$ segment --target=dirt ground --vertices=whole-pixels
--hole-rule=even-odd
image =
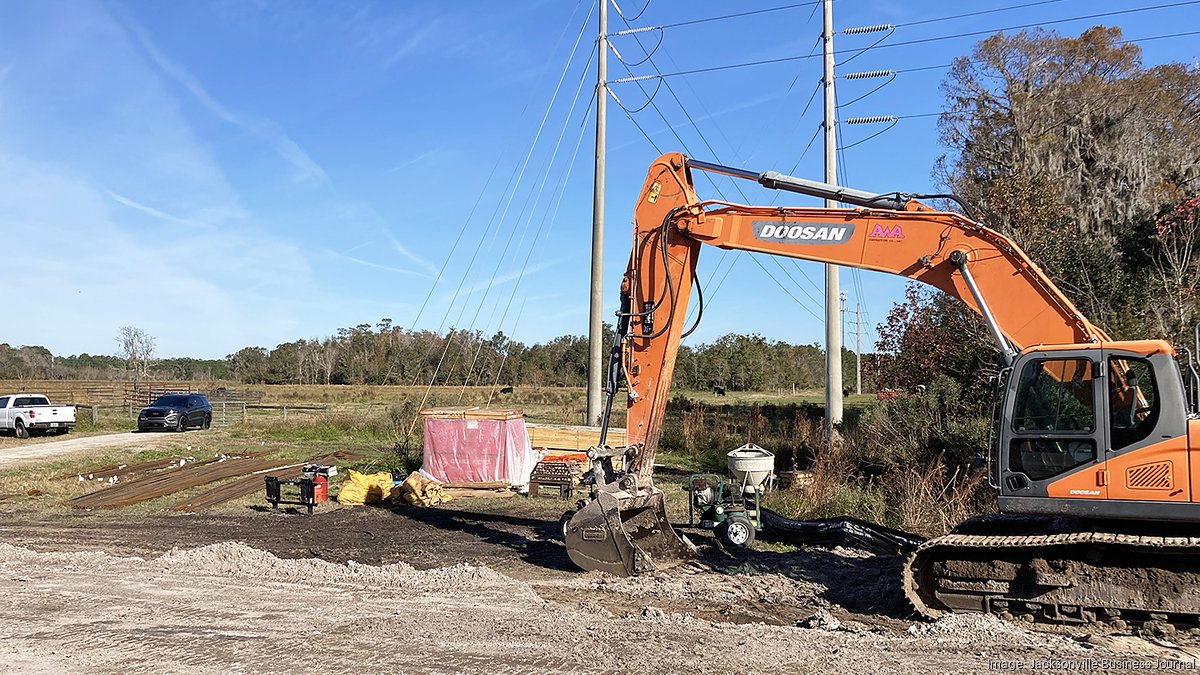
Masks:
[[[208,672],[581,673],[921,672],[960,673],[992,670],[1104,672],[1196,669],[1197,640],[1185,635],[1180,645],[1153,638],[1012,625],[987,616],[950,616],[932,624],[914,620],[899,591],[900,558],[869,556],[855,551],[756,546],[753,551],[728,553],[705,532],[688,531],[701,550],[697,559],[651,576],[625,579],[577,571],[556,538],[557,518],[566,502],[513,498],[459,500],[439,508],[322,506],[313,517],[246,503],[204,515],[166,513],[149,508],[89,512],[0,501],[0,672]],[[15,445],[0,439],[0,471],[61,455],[106,448],[134,452],[178,441],[177,435],[125,433]]]
[[[852,551],[760,549],[732,555],[699,533],[699,559],[646,578],[620,579],[575,570],[555,537],[557,504],[514,498],[499,500],[466,500],[435,509],[325,506],[312,517],[256,508],[218,515],[0,511],[0,672],[158,672],[621,673],[634,672],[961,673],[993,670],[1127,672],[1161,668],[1195,669],[1197,649],[1140,637],[1024,627],[984,616],[952,616],[930,624],[912,619],[898,592],[899,558],[866,556]]]

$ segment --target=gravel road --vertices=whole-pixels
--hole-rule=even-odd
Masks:
[[[121,432],[117,433],[77,437],[18,439],[11,437],[0,437],[0,468],[60,456],[81,452],[115,448],[138,450],[156,446],[169,439],[178,440],[178,437],[168,434]]]

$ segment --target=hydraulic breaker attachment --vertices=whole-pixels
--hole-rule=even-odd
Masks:
[[[615,480],[593,482],[591,497],[564,526],[564,538],[570,559],[582,569],[603,571],[618,576],[632,576],[671,566],[694,556],[694,547],[675,532],[667,517],[663,492],[654,486],[648,477],[640,480],[636,474],[628,473]],[[605,465],[611,466],[606,457],[593,459],[592,477],[600,479],[606,475]],[[609,448],[593,448],[588,454],[611,452]]]

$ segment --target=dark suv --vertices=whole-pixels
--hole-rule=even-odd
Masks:
[[[138,417],[138,432],[157,429],[184,432],[188,427],[210,428],[212,416],[211,405],[205,396],[197,394],[167,394],[159,397],[148,407],[141,410]]]

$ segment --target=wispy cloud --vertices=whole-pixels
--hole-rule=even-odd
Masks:
[[[537,273],[562,261],[562,260],[549,261],[527,267],[522,270],[516,270],[497,275],[494,279],[467,284],[457,293],[460,298],[465,297],[519,280],[527,276]]]
[[[424,152],[416,156],[407,159],[399,163],[386,171],[386,173],[392,173],[397,172],[409,167],[420,163],[444,153],[446,150],[445,146],[440,146]]]
[[[437,276],[439,271],[437,266],[427,259],[413,252],[397,240],[387,227],[382,228],[383,233],[395,251],[404,257],[415,263],[428,272],[430,277]]]
[[[279,124],[270,119],[258,118],[232,111],[211,95],[193,75],[161,51],[136,21],[127,16],[122,21],[123,26],[131,33],[160,70],[184,87],[202,106],[219,119],[244,130],[268,143],[279,156],[294,167],[297,180],[308,183],[321,184],[328,182],[328,176],[322,167],[311,158],[286,132]]]
[[[783,98],[787,95],[781,92],[745,100],[715,112],[708,114],[691,117],[687,122],[680,122],[649,132],[649,136],[655,136],[683,128],[689,127],[739,111],[752,108],[777,99]],[[609,152],[614,152],[629,147],[646,143],[645,139],[639,136],[623,143],[618,144],[609,148]]]
[[[328,253],[338,258],[363,266],[387,271],[400,274],[416,276],[421,278],[432,279],[434,276],[413,270],[400,268],[376,263],[335,251],[331,250],[327,250]]]
[[[141,203],[112,191],[113,190],[105,190],[106,194],[114,200],[121,204],[154,217],[172,222],[183,224],[196,224],[195,222],[185,218],[175,216],[155,208]]]
[[[434,33],[436,29],[436,23],[432,23],[408,34],[394,51],[384,58],[381,64],[385,70],[390,68],[408,56],[418,51],[421,47]]]

